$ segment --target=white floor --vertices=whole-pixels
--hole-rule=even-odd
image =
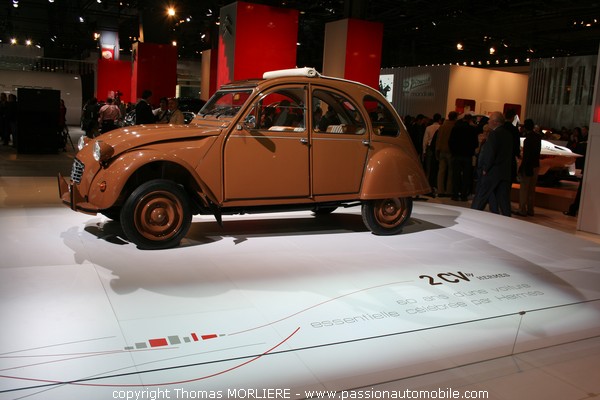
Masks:
[[[339,210],[329,217],[317,219],[307,212],[227,217],[222,229],[209,217],[195,217],[190,233],[179,248],[162,251],[142,251],[123,240],[119,225],[102,217],[79,214],[57,205],[0,208],[0,399],[210,398],[306,398],[311,391],[354,390],[336,396],[421,398],[405,391],[427,390],[439,397],[455,395],[494,399],[584,399],[600,396],[600,244],[527,222],[463,208],[417,202],[412,219],[402,235],[386,237],[372,235],[364,228],[358,209]]]

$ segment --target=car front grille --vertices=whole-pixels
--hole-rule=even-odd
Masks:
[[[75,157],[73,164],[71,174],[71,178],[73,182],[79,184],[81,180],[84,170],[84,164],[76,158]]]

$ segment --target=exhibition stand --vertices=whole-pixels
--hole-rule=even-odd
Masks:
[[[306,212],[225,217],[223,229],[209,217],[194,217],[191,231],[179,248],[161,251],[142,251],[124,240],[118,224],[99,216],[87,216],[62,208],[7,209],[0,214],[4,234],[0,243],[4,266],[0,271],[3,325],[0,344],[0,399],[63,399],[68,398],[109,399],[136,392],[161,391],[168,399],[221,393],[222,398],[250,398],[249,394],[303,398],[312,390],[346,390],[373,386],[599,336],[600,330],[600,247],[592,242],[523,221],[468,209],[416,202],[412,218],[401,236],[375,236],[365,229],[358,209],[338,210],[331,215],[317,218]]]

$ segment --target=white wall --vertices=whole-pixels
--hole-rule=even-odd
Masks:
[[[451,66],[447,102],[447,112],[454,110],[456,98],[476,100],[476,109],[471,111],[481,114],[488,114],[494,111],[502,112],[505,103],[522,105],[520,117],[521,121],[525,120],[528,83],[528,75],[501,71],[459,66]]]
[[[64,100],[67,108],[67,125],[79,125],[82,105],[82,96],[81,81],[79,76],[70,74],[46,72],[18,71],[2,70],[0,73],[0,92],[17,94],[17,88],[36,88],[60,90],[62,99]]]
[[[323,61],[323,66],[322,71],[324,75],[341,78],[345,77],[346,53],[348,26],[348,19],[336,21],[325,24],[325,31]]]
[[[522,112],[519,117],[522,121],[526,112],[526,107],[528,84],[528,75],[517,73],[461,66],[449,66],[432,66],[383,69],[380,74],[394,74],[394,91],[392,103],[401,116],[410,115],[414,116],[420,113],[430,117],[435,113],[440,113],[445,117],[451,111],[455,111],[455,102],[457,98],[476,100],[475,113],[487,114],[494,111],[503,111],[504,103],[520,104]]]
[[[600,186],[598,182],[600,178],[600,92],[600,69],[596,69],[594,97],[593,104],[592,115],[589,126],[588,141],[586,152],[586,158],[584,168],[584,174],[582,182],[582,189],[579,209],[577,230],[600,234]],[[600,66],[600,51],[599,49],[598,64]]]

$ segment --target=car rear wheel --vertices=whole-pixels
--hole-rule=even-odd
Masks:
[[[188,195],[182,187],[169,180],[152,180],[141,185],[130,195],[123,207],[121,214],[121,224],[124,232],[128,239],[142,249],[163,249],[177,246],[189,230],[191,223],[191,212]]]
[[[378,235],[392,235],[400,233],[403,227],[409,219],[412,212],[412,198],[407,197],[401,198],[392,198],[366,201],[362,203],[362,214],[363,222],[370,231]]]

